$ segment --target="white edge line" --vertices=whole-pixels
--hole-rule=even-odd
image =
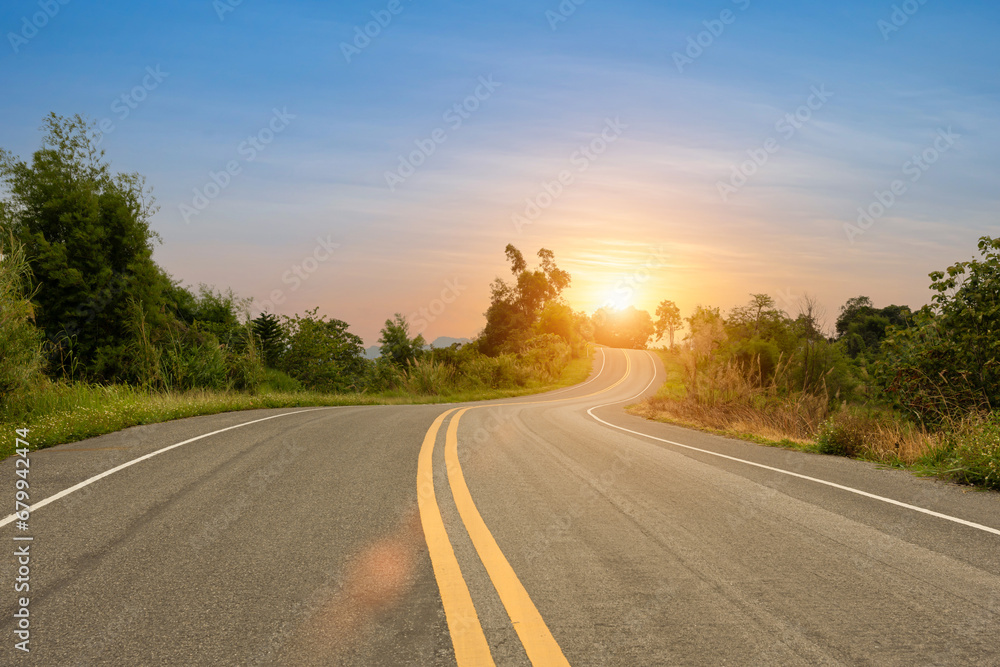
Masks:
[[[94,476],[31,505],[28,512],[32,512],[85,487],[99,480],[138,463],[173,449],[220,433],[269,420],[282,417],[325,409],[322,407],[279,414],[239,424],[194,437],[147,454],[127,462]],[[18,518],[16,514],[11,514],[0,521],[0,527],[10,524]]]
[[[824,485],[897,506],[973,528],[989,533],[1000,536],[1000,530],[987,526],[899,501],[828,481],[762,464],[683,444],[619,426],[606,421],[593,414],[593,410],[632,400],[645,392],[648,386],[643,391],[624,401],[618,401],[597,406],[590,408],[587,412],[593,419],[613,428],[632,434],[686,449],[741,463]]]

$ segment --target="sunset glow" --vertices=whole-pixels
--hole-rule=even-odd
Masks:
[[[39,119],[53,109],[109,121],[101,145],[117,169],[145,173],[161,206],[152,223],[164,241],[155,258],[180,281],[232,287],[262,308],[289,315],[315,306],[345,321],[371,345],[388,315],[426,310],[456,280],[461,293],[427,325],[425,336],[475,336],[483,326],[491,279],[508,274],[502,248],[512,242],[527,254],[549,247],[574,280],[566,295],[572,307],[589,312],[606,303],[650,310],[669,297],[687,314],[700,302],[732,307],[754,292],[768,292],[787,310],[808,292],[833,312],[848,298],[867,293],[879,304],[928,302],[927,273],[965,257],[977,238],[995,226],[1000,127],[991,46],[998,9],[928,3],[899,31],[884,37],[877,24],[892,7],[859,2],[772,8],[730,2],[735,19],[693,62],[677,61],[719,8],[587,3],[553,28],[537,2],[492,7],[412,4],[358,54],[343,49],[371,9],[348,3],[243,3],[219,20],[210,3],[186,2],[141,11],[159,27],[156,35],[129,29],[130,5],[105,3],[86,16],[72,7],[17,53],[4,75],[14,94],[3,101],[2,145],[26,155],[37,146]],[[96,49],[94,25],[118,26],[99,39],[131,52],[128,59]],[[146,80],[134,109],[120,102]],[[895,180],[905,182],[905,193],[887,196]],[[21,18],[13,6],[3,15],[9,26]],[[154,85],[145,68],[164,73]],[[189,50],[171,48],[182,36]]]

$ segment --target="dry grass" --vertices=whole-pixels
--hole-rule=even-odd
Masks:
[[[832,411],[825,395],[795,394],[783,395],[775,385],[759,386],[730,367],[699,375],[697,389],[693,388],[691,368],[685,368],[684,358],[677,355],[662,354],[668,378],[656,396],[628,409],[630,413],[650,419],[703,429],[770,444],[800,447],[807,450],[867,460],[887,465],[900,466],[961,483],[1000,491],[1000,413],[985,411],[966,413],[959,417],[946,419],[942,425],[933,429],[910,422],[891,410],[842,405]]]
[[[829,415],[829,401],[825,394],[819,395],[804,393],[789,395],[778,385],[784,368],[780,367],[773,380],[763,384],[731,364],[707,371],[697,371],[690,354],[663,353],[662,357],[667,371],[667,380],[656,396],[630,408],[631,413],[651,419],[740,434],[747,434],[774,441],[790,441],[803,444],[811,443],[820,426]]]
[[[852,410],[844,407],[823,424],[816,435],[817,448],[820,452],[864,459],[892,465],[914,465],[945,444],[945,438],[942,432],[932,432],[921,426],[902,421],[896,416],[886,412]]]

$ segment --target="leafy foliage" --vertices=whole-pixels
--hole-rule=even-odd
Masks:
[[[0,413],[4,413],[13,401],[21,400],[41,376],[43,357],[41,350],[42,334],[33,324],[33,310],[28,296],[29,282],[28,267],[22,247],[11,235],[4,239],[0,236]]]
[[[398,367],[402,368],[412,364],[422,356],[427,343],[421,334],[412,339],[409,338],[409,326],[405,318],[397,312],[392,319],[387,319],[379,337],[380,351],[380,356]]]
[[[288,348],[281,360],[281,370],[304,384],[307,388],[330,392],[345,391],[359,388],[366,371],[362,338],[348,331],[349,325],[343,321],[318,315],[318,307],[307,311],[304,316],[284,317],[284,325],[288,332]]]
[[[882,385],[900,406],[922,420],[935,422],[971,411],[995,409],[1000,403],[1000,239],[981,237],[978,246],[982,258],[958,263],[945,270],[931,273],[932,304],[921,309],[914,318],[912,327],[891,326],[887,329],[882,358],[877,365],[877,373]]]
[[[130,310],[140,309],[148,325],[164,326],[164,292],[169,281],[152,260],[152,244],[157,238],[148,225],[156,206],[140,174],[114,174],[94,143],[90,125],[79,116],[64,118],[51,113],[45,120],[43,144],[28,164],[0,150],[0,176],[9,194],[4,204],[5,221],[24,248],[37,289],[32,299],[35,309],[35,320],[51,343],[51,361],[66,370],[82,369],[86,376],[105,381],[127,378],[127,350],[131,340]]]
[[[556,266],[553,252],[543,248],[537,254],[541,262],[537,269],[530,270],[521,252],[510,243],[504,250],[511,267],[511,272],[515,279],[514,283],[508,283],[497,277],[491,286],[491,304],[486,313],[487,323],[477,342],[480,351],[490,356],[519,351],[537,331],[536,325],[543,310],[548,304],[558,302],[564,289],[569,286],[571,279],[569,274]],[[573,340],[566,340],[568,344],[573,344]]]

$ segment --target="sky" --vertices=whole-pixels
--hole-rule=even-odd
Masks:
[[[153,256],[173,277],[188,285],[211,284],[254,299],[254,309],[291,315],[311,308],[345,321],[371,346],[388,316],[401,312],[424,337],[473,337],[483,328],[492,279],[509,276],[503,248],[511,242],[528,257],[547,247],[574,280],[564,296],[577,311],[632,305],[653,312],[660,300],[674,300],[686,316],[699,304],[728,309],[763,291],[793,316],[805,294],[819,299],[831,327],[842,303],[865,294],[878,305],[928,303],[928,273],[974,256],[978,237],[997,234],[1000,163],[1000,4],[959,0],[721,0],[690,2],[564,0],[469,3],[426,0],[305,1],[207,0],[153,3],[71,0],[6,0],[0,7],[0,146],[28,159],[41,142],[40,124],[49,112],[93,119],[113,170],[144,174],[160,206],[150,224],[162,239]]]

